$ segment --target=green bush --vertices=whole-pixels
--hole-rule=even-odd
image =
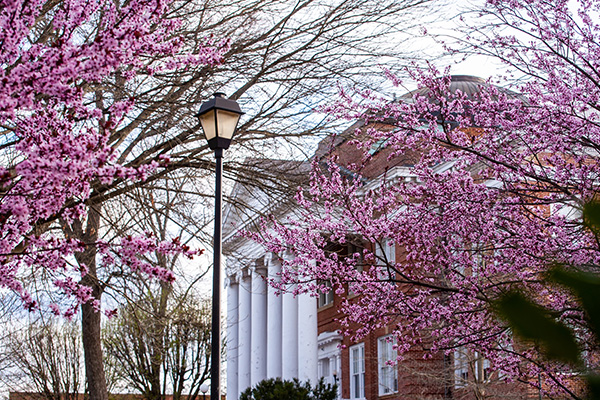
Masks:
[[[297,379],[289,380],[282,380],[279,378],[264,380],[258,383],[252,388],[246,389],[240,396],[240,400],[335,400],[337,397],[337,385],[325,384],[322,377],[314,388],[312,388],[309,381],[303,384]]]

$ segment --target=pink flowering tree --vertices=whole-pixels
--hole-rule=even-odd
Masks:
[[[54,313],[71,316],[81,304],[84,331],[83,337],[89,393],[92,399],[107,399],[100,343],[100,313],[102,288],[97,277],[97,264],[118,265],[168,282],[173,279],[172,273],[140,259],[140,255],[153,252],[165,254],[184,252],[191,256],[194,252],[174,241],[161,242],[151,235],[125,237],[117,244],[99,241],[98,225],[99,211],[87,202],[94,188],[126,180],[137,182],[144,180],[149,172],[165,167],[166,158],[156,157],[141,165],[124,166],[118,162],[116,148],[111,138],[135,103],[135,99],[115,97],[94,102],[94,91],[100,91],[104,82],[118,79],[123,83],[139,74],[192,64],[213,64],[219,62],[226,45],[207,45],[184,57],[177,55],[182,42],[171,34],[179,26],[176,20],[162,18],[168,10],[168,2],[160,0],[135,0],[126,2],[65,0],[61,1],[40,1],[0,0],[0,119],[2,164],[0,168],[0,287],[19,293],[27,308],[49,307]],[[51,292],[61,293],[71,299],[71,305],[43,304],[24,286],[24,278],[49,283]]]
[[[296,281],[298,292],[328,290],[318,282],[330,282],[337,295],[358,294],[343,302],[340,317],[346,332],[358,340],[379,327],[393,325],[399,356],[416,347],[450,355],[457,349],[467,349],[484,357],[509,380],[519,380],[540,391],[582,398],[572,374],[573,366],[545,360],[535,343],[515,341],[508,325],[497,318],[489,305],[503,293],[516,288],[553,311],[552,317],[573,328],[579,346],[588,356],[586,369],[597,370],[598,343],[592,338],[586,317],[576,300],[563,289],[542,282],[543,273],[556,261],[572,269],[598,273],[600,258],[599,238],[582,223],[581,211],[585,203],[597,198],[600,172],[600,28],[597,24],[600,1],[488,1],[480,19],[491,24],[470,29],[471,50],[500,57],[526,78],[510,91],[482,83],[478,93],[450,92],[451,77],[434,69],[411,72],[420,89],[394,103],[367,92],[351,96],[343,92],[339,101],[327,108],[335,117],[365,121],[354,133],[333,140],[329,155],[315,159],[309,186],[297,193],[300,217],[285,221],[264,221],[263,233],[246,233],[274,252],[291,251],[294,257],[285,262],[280,286]],[[332,242],[358,249],[343,257],[328,246]],[[388,258],[384,249],[386,241],[397,246],[396,260]],[[395,84],[402,84],[396,77],[389,76]]]

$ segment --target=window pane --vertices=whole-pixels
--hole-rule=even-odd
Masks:
[[[334,303],[333,302],[334,293],[332,289],[330,289],[326,292],[324,291],[320,291],[319,294],[318,306],[321,307]],[[330,282],[326,281],[320,281],[320,283],[328,288],[332,288],[332,286]]]
[[[360,372],[363,373],[365,372],[364,359],[364,346],[361,346],[360,349]]]
[[[392,334],[378,339],[378,370],[379,394],[382,395],[397,392],[398,390],[398,385],[397,370],[396,366],[391,363],[396,363],[397,354],[392,341]]]
[[[351,383],[350,387],[351,391],[351,399],[360,399],[364,398],[364,372],[365,368],[364,363],[364,345],[363,343],[350,347],[350,364],[351,372],[350,370],[351,378],[350,376]]]

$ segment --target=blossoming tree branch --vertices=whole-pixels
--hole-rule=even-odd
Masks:
[[[0,0],[0,123],[2,163],[0,169],[0,287],[19,293],[27,308],[49,307],[53,312],[70,316],[82,304],[88,388],[92,399],[107,398],[99,336],[101,286],[97,277],[97,263],[109,265],[116,264],[146,275],[168,281],[173,279],[172,273],[142,261],[140,255],[154,252],[168,254],[183,252],[190,256],[195,253],[175,240],[161,242],[151,235],[123,237],[119,245],[99,240],[98,225],[99,212],[88,201],[93,188],[123,180],[142,181],[150,172],[168,165],[168,157],[157,157],[142,165],[126,166],[117,162],[116,144],[110,139],[135,104],[135,99],[113,97],[99,101],[94,92],[102,89],[102,82],[118,79],[124,82],[134,78],[141,72],[148,74],[169,68],[219,63],[227,43],[211,43],[183,56],[177,53],[183,42],[171,34],[178,25],[178,20],[163,18],[169,3],[161,0],[134,0],[125,2],[68,0],[60,1],[42,1]],[[70,307],[54,303],[40,304],[40,297],[26,289],[22,279],[31,276],[43,279],[72,301]]]
[[[509,91],[489,83],[475,97],[459,91],[449,93],[450,77],[434,69],[410,72],[420,87],[411,98],[392,103],[371,93],[341,94],[340,100],[328,108],[335,117],[365,121],[350,140],[361,155],[350,163],[345,156],[349,143],[332,145],[329,157],[315,159],[309,187],[298,191],[299,218],[286,221],[265,220],[261,234],[246,233],[274,252],[292,251],[293,259],[285,260],[280,287],[297,282],[296,292],[328,290],[328,281],[338,295],[356,294],[344,301],[339,317],[350,335],[358,340],[379,327],[393,325],[399,357],[414,348],[424,348],[431,354],[467,348],[490,360],[490,365],[509,380],[521,380],[539,391],[582,398],[571,372],[580,368],[545,359],[538,344],[516,340],[508,324],[498,319],[489,305],[502,294],[516,288],[553,312],[551,317],[573,328],[578,345],[589,358],[586,368],[597,369],[598,342],[593,339],[585,313],[572,294],[541,279],[553,263],[597,274],[600,256],[597,233],[585,227],[580,214],[584,204],[597,198],[600,172],[600,28],[597,23],[600,1],[489,1],[479,20],[490,25],[468,27],[471,51],[499,57],[524,78]],[[384,147],[390,164],[403,157],[415,160],[404,177],[382,174],[376,186],[368,176],[375,146]],[[329,250],[331,243],[352,244],[359,249],[345,257]],[[395,244],[403,256],[391,261],[380,250],[385,241]]]

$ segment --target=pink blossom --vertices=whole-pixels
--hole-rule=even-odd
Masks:
[[[301,217],[284,221],[265,219],[260,233],[243,233],[275,253],[290,251],[293,257],[284,260],[280,281],[270,283],[283,291],[289,283],[298,283],[296,293],[326,290],[319,282],[329,281],[337,294],[354,293],[343,301],[340,319],[345,333],[359,339],[381,327],[393,326],[400,356],[426,341],[431,351],[451,352],[461,346],[480,352],[511,379],[537,379],[539,373],[554,384],[545,389],[563,394],[569,384],[565,367],[542,359],[534,348],[514,344],[509,328],[495,317],[488,304],[500,293],[516,286],[555,311],[558,318],[574,326],[581,344],[591,355],[598,353],[576,300],[561,289],[540,284],[542,275],[556,261],[570,267],[597,272],[600,256],[597,238],[582,225],[581,210],[584,203],[597,197],[600,176],[598,106],[600,102],[599,52],[600,28],[585,11],[593,8],[597,16],[599,1],[487,1],[488,13],[510,23],[526,25],[535,44],[523,46],[508,30],[489,33],[474,45],[500,54],[506,62],[532,72],[527,81],[509,91],[484,82],[476,96],[450,90],[451,76],[434,68],[409,70],[420,87],[409,100],[391,103],[368,92],[355,93],[356,98],[341,90],[339,100],[325,109],[338,118],[365,121],[365,125],[331,151],[328,158],[314,161],[309,187],[299,189],[296,199]],[[397,244],[397,261],[387,260],[373,250],[385,239]],[[326,249],[329,243],[354,243],[364,249],[342,257]],[[408,175],[388,177],[385,166],[391,175],[394,166],[406,168]],[[373,145],[383,140],[386,145],[377,156],[369,152]],[[572,7],[579,8],[579,18],[573,18]],[[349,160],[346,154],[358,154],[358,159]]]
[[[60,291],[73,299],[75,304],[62,313],[71,317],[79,303],[93,301],[89,289],[80,285],[79,280],[88,273],[85,266],[74,267],[69,262],[73,255],[92,245],[102,249],[102,263],[126,265],[154,277],[170,281],[173,277],[171,273],[150,266],[139,259],[145,252],[184,253],[190,257],[195,253],[184,246],[171,242],[163,244],[155,238],[139,239],[125,239],[120,246],[111,246],[101,243],[82,243],[57,236],[46,225],[60,220],[66,227],[86,218],[86,203],[94,183],[108,184],[117,179],[142,180],[169,161],[167,157],[133,168],[117,164],[115,150],[108,145],[111,135],[135,104],[135,98],[116,101],[110,106],[106,117],[86,96],[86,87],[107,80],[117,71],[124,71],[125,78],[130,79],[146,69],[144,59],[155,58],[168,61],[155,67],[165,70],[170,67],[184,68],[189,65],[218,63],[229,45],[227,41],[206,41],[206,45],[197,49],[195,54],[178,54],[182,42],[173,35],[180,22],[163,18],[169,2],[161,0],[134,0],[121,4],[104,0],[67,0],[55,3],[35,0],[0,0],[0,124],[4,128],[2,148],[9,148],[12,159],[0,168],[0,184],[2,191],[0,207],[0,286],[20,293],[26,308],[33,309],[40,306],[18,281],[24,270],[34,273],[45,271]],[[52,19],[48,40],[35,41],[39,31],[38,22],[43,23],[48,18]],[[58,313],[57,304],[49,305],[52,312]]]

